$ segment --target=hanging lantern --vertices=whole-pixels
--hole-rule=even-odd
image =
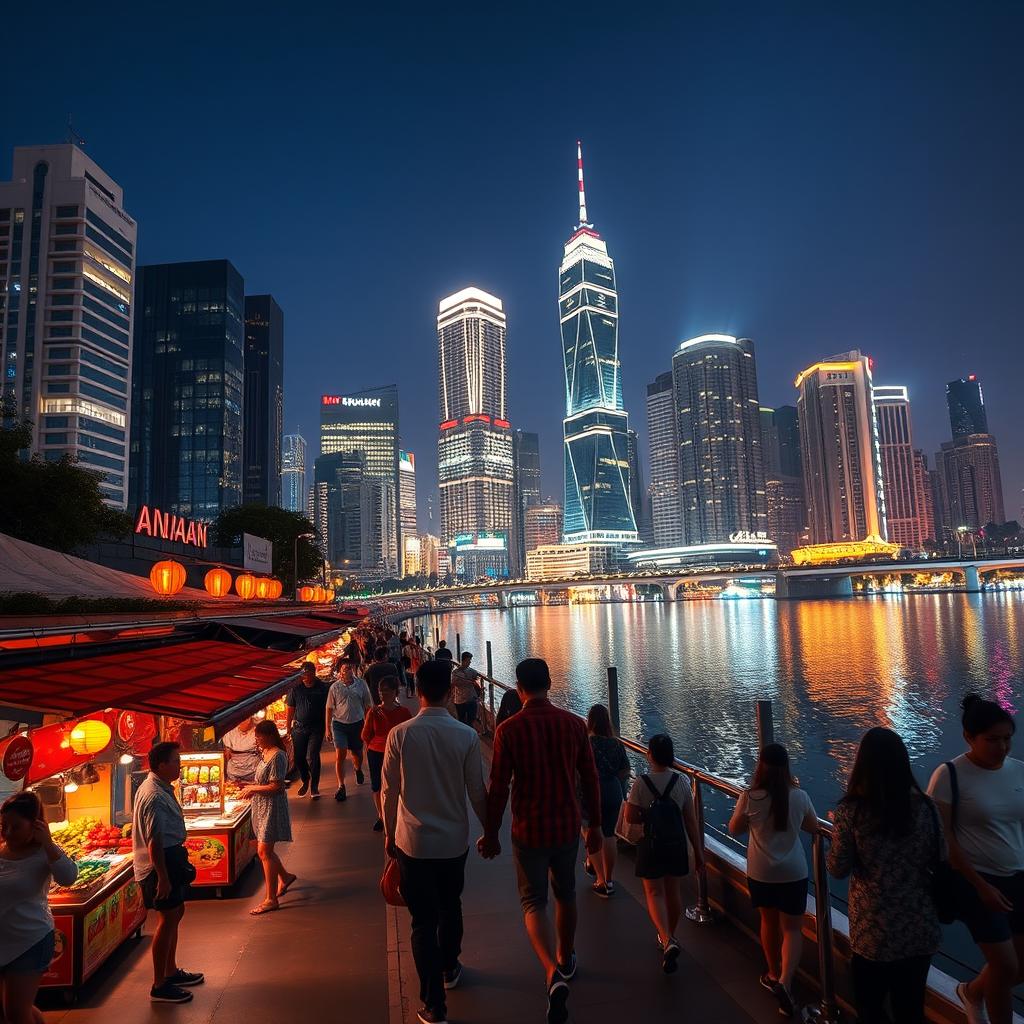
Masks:
[[[327,588],[326,593],[325,602],[330,603],[334,601],[335,593],[334,588]]]
[[[300,602],[305,603],[311,603],[314,599],[314,588],[307,585],[299,588],[298,594]]]
[[[314,587],[314,597],[313,599],[315,603],[323,603],[326,599],[326,592],[323,586],[318,585]]]
[[[232,583],[232,578],[229,572],[222,568],[215,568],[206,573],[204,580],[204,586],[207,592],[212,596],[218,598],[226,596],[230,591]]]
[[[255,597],[257,581],[251,574],[242,574],[235,579],[235,589],[237,594],[244,600],[249,600]]]
[[[261,600],[266,600],[270,598],[273,590],[273,582],[270,578],[263,577],[256,580],[256,597]]]
[[[104,721],[89,719],[77,723],[70,732],[69,743],[71,750],[76,754],[84,756],[97,754],[104,750],[111,742],[112,733],[110,728]]]
[[[283,583],[279,580],[271,578],[271,591],[270,598],[273,600],[279,599],[282,595],[283,591]]]
[[[150,579],[154,591],[161,596],[169,596],[177,593],[184,588],[186,580],[186,573],[184,568],[180,563],[170,560],[165,560],[155,563],[151,570]]]

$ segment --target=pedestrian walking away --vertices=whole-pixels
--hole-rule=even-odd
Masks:
[[[11,1024],[30,1024],[43,1021],[34,1004],[44,973],[49,969],[55,953],[55,928],[47,897],[52,880],[63,886],[71,886],[77,878],[78,868],[53,841],[39,797],[33,791],[23,791],[7,798],[0,807],[0,906],[4,907],[0,921],[0,994],[4,1017]]]
[[[467,651],[462,653],[459,665],[454,668],[451,675],[453,695],[457,718],[461,722],[473,727],[477,719],[479,703],[483,693],[482,679],[494,682],[493,678],[472,668],[471,663],[474,654]]]
[[[336,801],[344,802],[347,797],[345,783],[346,757],[351,759],[357,784],[364,785],[362,731],[366,713],[374,706],[369,689],[364,680],[355,676],[350,662],[341,657],[336,664],[337,679],[330,687],[325,708],[325,729],[330,731],[336,751],[335,766],[338,786],[335,796]]]
[[[385,676],[380,681],[381,701],[367,713],[362,730],[362,740],[366,747],[366,755],[370,776],[372,795],[377,814],[372,830],[381,832],[384,828],[381,796],[383,763],[388,735],[393,727],[412,718],[411,711],[399,703],[399,682],[396,676]]]
[[[615,893],[613,875],[617,854],[616,825],[630,775],[630,765],[624,748],[615,733],[607,707],[601,703],[590,708],[587,719],[587,727],[599,781],[601,808],[602,847],[598,854],[585,860],[585,870],[596,879],[592,887],[593,893],[605,899]]]
[[[941,940],[941,930],[933,894],[934,879],[947,850],[937,809],[921,790],[913,774],[907,749],[898,734],[881,727],[869,730],[862,738],[843,798],[836,809],[833,836],[828,855],[828,869],[836,878],[850,877],[848,906],[854,994],[860,1024],[890,1024],[884,1005],[888,997],[897,1024],[925,1024],[924,1006],[929,967]]]
[[[415,719],[393,726],[388,736],[383,766],[382,800],[386,851],[399,862],[401,892],[411,915],[413,956],[419,980],[422,1005],[416,1016],[422,1024],[445,1024],[447,1017],[446,991],[457,987],[464,973],[460,960],[463,930],[461,897],[469,842],[468,802],[482,824],[487,809],[479,740],[475,731],[452,718],[446,709],[451,687],[449,665],[428,661],[421,666],[416,678],[420,709]]]
[[[445,640],[440,640],[436,651],[434,655],[434,660],[445,660],[449,662],[453,662],[453,656],[451,650],[448,648]]]
[[[949,849],[950,864],[967,882],[958,912],[985,958],[985,967],[972,981],[958,983],[956,990],[970,1024],[983,1024],[985,1008],[992,1024],[1010,1024],[1012,1017],[1012,990],[1024,976],[1024,762],[1009,757],[1015,728],[1014,719],[1002,705],[970,693],[963,701],[962,725],[968,751],[935,769],[927,789],[940,812]]]
[[[179,933],[188,887],[195,878],[195,870],[190,863],[184,845],[186,834],[184,816],[171,784],[180,778],[179,744],[165,741],[155,744],[148,753],[149,773],[135,794],[132,819],[133,863],[134,876],[140,887],[146,907],[157,912],[158,920],[152,941],[153,981],[149,998],[154,1002],[182,1003],[192,1001],[193,995],[188,989],[204,982],[203,973],[186,971],[178,966],[177,951]]]
[[[692,844],[695,868],[699,871],[703,864],[703,848],[697,825],[690,789],[683,777],[673,770],[675,759],[672,739],[663,733],[650,738],[647,752],[649,771],[634,781],[627,800],[626,822],[643,826],[643,835],[638,844],[635,873],[642,881],[648,913],[657,933],[657,940],[663,972],[670,975],[677,970],[680,948],[675,933],[682,910],[681,880],[689,871],[687,836]]]
[[[300,682],[291,688],[286,697],[286,730],[292,738],[295,764],[302,782],[297,794],[302,797],[309,793],[312,799],[320,799],[319,787],[321,772],[321,755],[325,734],[325,712],[328,695],[328,686],[317,677],[315,663],[308,661],[303,664]]]
[[[747,882],[752,904],[759,911],[761,943],[768,969],[761,977],[761,984],[776,996],[782,1016],[792,1017],[796,1010],[792,990],[802,951],[802,926],[806,908],[808,885],[808,867],[801,839],[801,829],[812,833],[817,827],[817,816],[807,794],[798,787],[791,773],[787,749],[773,742],[760,751],[751,787],[740,795],[728,826],[730,834],[737,836],[749,833],[747,852]]]
[[[526,931],[545,976],[548,1024],[560,1024],[568,1019],[569,982],[576,974],[575,936],[577,920],[575,878],[582,818],[577,791],[581,791],[587,819],[586,850],[592,857],[602,849],[600,792],[594,758],[585,723],[571,713],[555,707],[547,697],[552,683],[546,661],[529,657],[516,666],[516,683],[524,708],[495,730],[485,832],[478,842],[480,855],[489,859],[500,853],[499,830],[511,789],[513,855]],[[547,911],[549,878],[555,901],[555,926],[554,933]]]
[[[380,703],[379,682],[385,675],[392,675],[397,678],[397,671],[394,666],[388,659],[387,646],[379,645],[374,650],[373,661],[366,671],[364,679],[370,690],[372,699],[375,704]]]
[[[287,871],[275,849],[276,843],[292,841],[291,823],[286,790],[287,756],[284,745],[275,723],[266,719],[256,726],[255,734],[260,756],[253,783],[242,790],[241,797],[251,801],[251,819],[259,857],[264,869],[266,888],[266,899],[249,913],[259,915],[279,909],[279,898],[285,894],[296,881],[296,876]]]
[[[391,663],[403,686],[407,686],[407,674],[404,669],[403,658],[403,651],[406,641],[404,630],[401,635],[396,635],[394,631],[389,629],[386,642],[389,662]]]

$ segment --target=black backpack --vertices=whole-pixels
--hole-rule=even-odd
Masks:
[[[681,809],[677,802],[671,798],[672,791],[679,778],[677,774],[672,775],[664,791],[660,793],[649,776],[645,774],[641,777],[655,798],[645,814],[644,823],[644,839],[651,850],[659,852],[677,849],[681,845],[685,846],[685,833]]]

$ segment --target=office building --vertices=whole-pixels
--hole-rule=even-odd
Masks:
[[[244,323],[244,283],[241,275],[227,259],[144,266],[139,268],[133,352],[130,501],[133,508],[144,504],[187,517],[208,521],[242,501]]]
[[[976,375],[972,374],[967,377],[950,382],[946,385],[946,397],[953,440],[977,434],[988,434],[988,424],[981,384]]]
[[[526,554],[539,547],[560,544],[563,531],[563,510],[560,504],[542,504],[530,506],[526,512],[525,531]]]
[[[299,433],[284,435],[282,447],[282,507],[289,511],[300,512],[305,508],[306,485],[306,441]]]
[[[245,328],[243,430],[243,504],[255,503],[279,507],[282,502],[281,481],[284,396],[284,314],[271,295],[245,296],[244,313]]]
[[[926,457],[922,450],[914,450],[914,465],[915,489],[920,499],[918,509],[919,529],[922,545],[927,541],[938,541],[939,537],[935,525],[934,490],[932,476],[933,471],[929,470]]]
[[[761,440],[760,409],[753,344],[749,339],[720,334],[707,334],[682,342],[673,357],[673,383],[678,421],[680,498],[684,537],[688,545],[727,542],[736,532],[767,536],[767,510]]]
[[[420,549],[420,575],[437,577],[440,575],[439,560],[442,550],[439,537],[428,533],[419,535]]]
[[[646,409],[647,417],[650,475],[649,495],[651,515],[652,545],[657,548],[673,547],[682,544],[684,540],[679,487],[679,459],[678,418],[676,413],[672,371],[661,374],[647,386]]]
[[[362,563],[364,569],[376,568],[384,577],[397,578],[400,573],[401,530],[399,516],[399,407],[397,386],[392,385],[344,395],[322,395],[320,449],[322,455],[361,452],[365,458],[365,479],[381,485],[375,500],[375,511],[372,517],[373,527],[379,533],[367,545],[366,552],[379,552],[379,565],[371,566],[372,556],[364,552]]]
[[[0,183],[0,392],[34,427],[30,453],[52,462],[68,454],[86,468],[103,473],[100,491],[107,504],[125,509],[128,493],[128,460],[136,223],[125,211],[122,188],[75,144],[15,148],[12,180]]]
[[[799,446],[796,408],[791,406],[772,408],[761,406],[760,417],[762,444],[762,459],[764,464],[768,536],[774,541],[780,554],[786,555],[801,544],[806,519],[802,480],[799,470]]]
[[[448,548],[456,578],[476,578],[473,574],[479,566],[482,574],[508,576],[510,567],[509,548],[513,523],[513,439],[506,406],[506,319],[500,299],[472,286],[440,300],[438,311],[439,410],[438,468],[442,543]]]
[[[406,541],[417,541],[409,550],[418,549],[418,535],[416,488],[415,461],[415,453],[399,450],[399,514],[402,543],[402,576],[417,574],[406,565]],[[414,555],[418,566],[418,550],[417,550]]]
[[[942,444],[935,461],[939,484],[940,513],[943,537],[936,539],[949,541],[960,528],[976,531],[990,523],[1002,524],[1005,520],[1003,494],[998,452],[995,438],[990,434],[970,434]]]
[[[512,557],[511,572],[514,577],[520,578],[525,570],[525,557],[527,549],[525,542],[525,518],[526,508],[541,503],[541,473],[538,434],[517,429],[513,431],[514,492],[513,505],[512,547],[510,553]]]
[[[869,537],[887,538],[884,492],[877,424],[872,393],[871,361],[856,350],[812,365],[800,373],[794,382],[799,394],[797,406],[808,522],[812,544],[859,541]]]
[[[643,543],[650,543],[652,528],[647,490],[644,485],[638,433],[630,427],[627,431],[627,459],[629,470],[629,496],[639,540]]]
[[[605,243],[587,218],[581,147],[578,142],[579,223],[565,246],[559,273],[559,311],[566,392],[566,412],[564,422],[564,540],[569,543],[635,544],[639,539],[629,495],[628,418],[623,406],[618,341],[618,300],[613,263]]]
[[[557,580],[605,574],[614,569],[617,563],[618,546],[586,543],[566,543],[542,546],[528,552],[526,575],[530,580]]]
[[[772,409],[771,420],[776,449],[773,455],[775,468],[782,477],[794,478],[802,481],[802,469],[798,412],[795,406],[784,405]]]
[[[924,501],[922,482],[915,459],[908,389],[904,386],[875,386],[873,392],[878,428],[885,497],[885,508],[889,542],[916,551],[921,551],[926,534],[922,533],[922,508]]]

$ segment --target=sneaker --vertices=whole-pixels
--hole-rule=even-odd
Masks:
[[[382,820],[378,818],[372,827],[374,832],[382,832],[384,828],[384,825]]]
[[[605,887],[609,896],[614,895],[615,891],[615,885],[613,881],[610,880],[605,883]]]
[[[586,858],[584,864],[584,869],[585,873],[592,877],[596,878],[596,870],[593,865],[589,858]]]
[[[568,962],[564,964],[557,964],[557,973],[563,980],[567,981],[572,980],[576,973],[577,969],[577,958],[574,950]]]
[[[591,890],[600,897],[607,899],[612,894],[612,890],[605,884],[596,881],[591,887]]]
[[[422,1007],[417,1013],[417,1020],[423,1024],[447,1024],[446,1012],[428,1009],[427,1007]]]
[[[300,797],[306,795],[309,790],[309,781],[304,781],[301,785],[297,792]]]
[[[450,990],[456,988],[461,980],[463,972],[462,964],[457,961],[455,967],[451,970],[443,972],[443,982],[446,990]]]
[[[662,969],[665,974],[674,974],[678,967],[678,960],[681,951],[678,943],[674,936],[664,946],[662,956]]]
[[[193,999],[193,993],[167,981],[160,985],[151,987],[150,998],[152,1002],[171,1003],[187,1003]]]
[[[313,790],[310,794],[310,799],[315,801],[320,799],[321,795],[318,790]]]
[[[773,991],[779,1003],[779,1014],[784,1017],[790,1018],[794,1016],[795,1012],[795,1006],[791,994],[778,980],[774,985]]]
[[[767,973],[763,973],[759,978],[759,984],[768,991],[774,993],[777,980]]]
[[[547,1024],[563,1024],[568,1018],[567,1002],[570,990],[566,981],[561,976],[557,970],[548,987],[547,994],[547,1014],[546,1018]]]
[[[365,782],[365,777],[362,769],[356,769],[355,773],[356,781],[358,785],[363,785]]]
[[[175,973],[166,980],[172,984],[182,988],[193,987],[202,984],[205,979],[204,974],[200,972],[189,972],[182,969],[178,968]]]
[[[340,803],[341,802],[345,802],[347,798],[346,788],[343,784],[336,792],[335,796],[335,800]]]
[[[989,1024],[989,1018],[983,1002],[971,999],[968,993],[968,982],[959,982],[956,987],[955,992],[964,1010],[968,1024]]]

